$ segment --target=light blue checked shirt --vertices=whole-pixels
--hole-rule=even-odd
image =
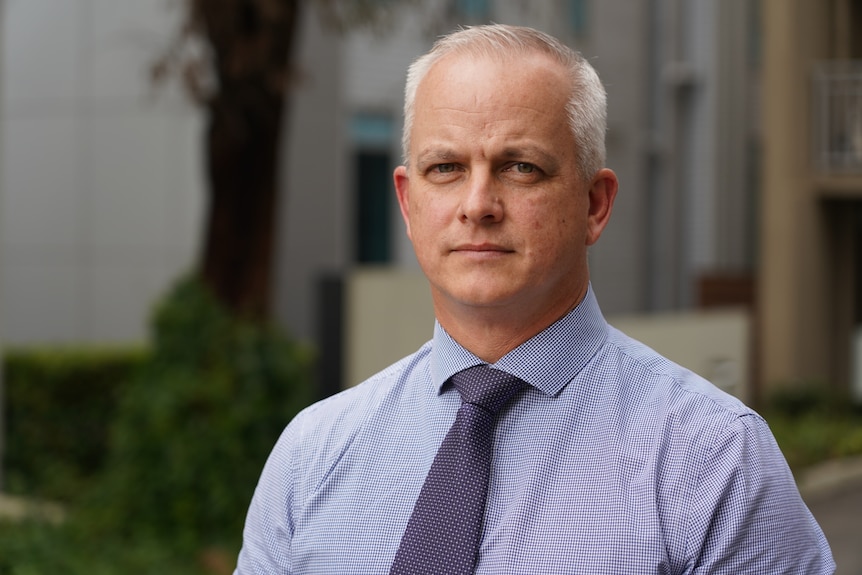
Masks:
[[[582,303],[565,317],[494,364],[532,384],[500,416],[477,574],[817,574],[834,572],[834,564],[824,535],[802,501],[787,466],[764,420],[737,400],[606,324],[591,289]],[[482,362],[460,346],[437,324],[431,343],[363,383],[307,408],[289,424],[267,462],[249,510],[237,572],[243,574],[386,575],[431,462],[459,407],[459,393],[446,382],[453,373]]]

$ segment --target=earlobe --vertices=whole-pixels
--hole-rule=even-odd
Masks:
[[[409,185],[409,180],[407,168],[403,165],[397,167],[393,174],[393,179],[400,211],[405,224],[408,237],[412,240],[409,216],[409,199],[408,195]]]
[[[587,245],[592,245],[597,241],[609,221],[618,188],[618,179],[612,170],[604,168],[595,175],[589,191],[589,209],[586,241]]]

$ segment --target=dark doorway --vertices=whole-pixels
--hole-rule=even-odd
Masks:
[[[381,151],[359,151],[356,156],[357,213],[356,232],[356,245],[355,261],[359,263],[386,263],[390,261],[390,207],[392,200],[391,181],[391,159],[389,154]]]

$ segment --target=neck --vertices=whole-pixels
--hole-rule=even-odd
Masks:
[[[434,293],[434,307],[437,320],[450,336],[463,347],[483,361],[492,364],[566,315],[582,301],[586,293],[586,286],[570,298],[547,306],[542,309],[514,310],[507,307],[478,307],[440,301],[443,296]]]

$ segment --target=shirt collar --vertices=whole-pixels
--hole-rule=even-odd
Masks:
[[[492,366],[516,376],[549,395],[556,395],[583,369],[605,342],[608,328],[590,284],[584,299],[568,314],[541,332],[508,353]],[[436,321],[430,362],[432,383],[439,392],[452,375],[467,368],[485,363],[454,340]]]

